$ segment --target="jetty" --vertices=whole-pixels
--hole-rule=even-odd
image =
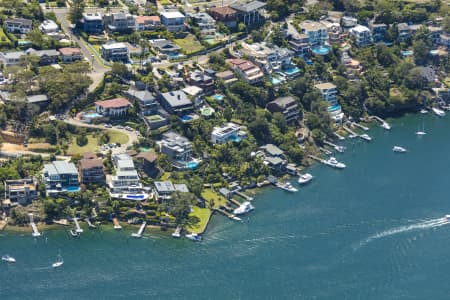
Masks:
[[[90,219],[88,218],[85,219],[85,220],[89,227],[90,228],[94,229],[98,227],[97,226],[93,224],[92,223]]]
[[[115,230],[119,230],[123,228],[122,227],[119,223],[118,219],[117,218],[113,218],[112,220],[113,222],[113,226]]]
[[[345,140],[345,138],[346,137],[342,136],[336,132],[332,133],[340,140]]]
[[[32,229],[32,236],[35,237],[40,237],[41,235],[41,234],[38,230],[36,224],[35,224],[33,219],[33,215],[31,212],[29,215],[30,221],[30,225]]]
[[[369,116],[369,119],[374,119],[380,122],[381,123],[381,127],[382,127],[387,130],[390,130],[391,128],[391,126],[386,121],[381,118],[377,116]]]
[[[180,238],[181,236],[181,232],[182,228],[181,226],[177,226],[177,227],[173,233],[172,234],[171,233],[172,237],[176,238]]]
[[[327,155],[329,155],[333,153],[327,149],[323,147],[319,147],[319,150],[326,154]]]
[[[322,142],[327,145],[334,148],[337,152],[343,153],[345,151],[345,147],[337,145],[329,141],[325,140]]]
[[[343,126],[343,129],[349,133],[351,138],[354,137],[360,136],[358,134],[353,131],[349,128],[345,126]]]
[[[240,202],[235,199],[231,198],[230,197],[229,201],[234,204],[238,206],[242,205],[241,204]]]
[[[222,208],[218,208],[215,210],[227,217],[233,220],[240,221],[241,221],[241,218],[238,217],[233,214],[230,213],[225,210],[221,209]]]
[[[68,223],[67,219],[62,219],[58,220],[53,220],[53,223],[56,224],[64,226],[68,226]]]
[[[361,129],[365,131],[368,131],[369,129],[369,128],[358,123],[354,122],[353,121],[352,126],[353,126]]]
[[[7,225],[7,219],[3,220],[0,220],[0,231],[3,231]]]
[[[147,223],[145,220],[141,225],[137,233],[132,233],[131,236],[135,238],[142,238],[142,235],[145,229]]]
[[[83,232],[83,228],[82,230],[79,224],[78,219],[79,218],[73,218],[73,220],[75,224],[75,231],[80,234],[81,233]]]
[[[253,199],[253,198],[239,191],[236,191],[235,193],[248,201],[254,200]]]

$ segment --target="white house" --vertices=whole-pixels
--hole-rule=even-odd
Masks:
[[[45,20],[39,25],[39,29],[42,33],[47,34],[54,33],[59,31],[59,27],[58,26],[53,20]]]
[[[103,115],[103,116],[112,117],[117,117],[126,115],[128,112],[129,107],[133,106],[132,105],[127,99],[123,98],[114,98],[116,99],[112,99],[103,101],[99,101],[95,102],[96,112]]]
[[[238,141],[246,134],[240,133],[242,127],[234,123],[229,122],[223,126],[214,127],[214,128],[211,134],[211,140],[213,144],[218,144],[225,143],[228,141]]]
[[[185,22],[186,17],[180,12],[178,11],[164,11],[166,12],[161,12],[160,15],[161,23],[166,27],[168,31],[173,32],[177,32],[184,31],[186,27]]]

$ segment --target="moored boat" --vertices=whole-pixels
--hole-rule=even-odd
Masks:
[[[390,130],[391,128],[391,127],[387,122],[383,122],[381,125],[382,128],[386,130]]]
[[[202,237],[196,233],[189,233],[191,234],[186,234],[185,237],[193,241],[201,241],[202,239]]]
[[[450,214],[446,214],[448,215],[445,215],[445,219],[448,221],[450,221]]]
[[[335,168],[342,169],[346,168],[346,165],[344,163],[338,162],[336,158],[335,157],[331,157],[327,160],[322,161],[327,165]]]
[[[242,203],[238,208],[234,209],[233,214],[235,215],[239,215],[247,213],[253,210],[254,208],[249,201],[245,201],[247,202]]]
[[[306,173],[301,175],[300,174],[298,181],[299,184],[305,184],[309,182],[313,179],[313,177],[310,173]]]
[[[57,268],[61,267],[64,263],[62,256],[59,253],[56,260],[52,265],[53,268]]]
[[[361,137],[361,138],[367,141],[371,141],[373,139],[367,134],[363,134],[359,136]]]
[[[79,237],[80,234],[76,231],[77,230],[72,229],[68,232],[70,232],[71,236],[75,238],[78,237]]]
[[[5,255],[3,255],[1,259],[2,259],[2,261],[9,263],[16,263],[15,257],[14,259],[12,256],[11,256],[7,254]]]
[[[425,109],[421,109],[420,112],[422,114],[427,114],[428,112],[429,111]]]
[[[394,146],[392,150],[393,152],[402,153],[408,152],[407,151],[404,147],[398,146]]]
[[[287,182],[283,183],[278,183],[277,186],[278,187],[286,191],[291,192],[297,192],[298,190],[297,188],[293,187],[291,183],[290,182]]]
[[[446,115],[445,111],[442,110],[438,108],[434,107],[433,106],[432,110],[436,115],[440,117],[444,117]]]

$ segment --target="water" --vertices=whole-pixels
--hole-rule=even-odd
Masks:
[[[327,55],[329,53],[330,49],[330,47],[326,46],[320,46],[313,48],[312,51],[314,54],[321,55]]]
[[[147,230],[143,239],[129,239],[130,231],[114,232],[109,225],[97,230],[86,229],[79,239],[71,239],[64,230],[45,232],[43,238],[34,241],[29,230],[25,235],[0,234],[0,254],[10,254],[18,260],[15,265],[0,264],[0,299],[212,299],[448,299],[450,272],[450,224],[441,218],[450,211],[448,191],[450,160],[449,118],[438,118],[430,114],[424,116],[406,117],[391,123],[393,129],[389,132],[377,126],[370,131],[373,141],[369,143],[356,139],[347,143],[347,153],[335,155],[348,166],[341,171],[318,165],[307,171],[316,176],[311,183],[295,194],[269,188],[257,196],[253,203],[255,210],[241,223],[218,216],[213,218],[203,242],[197,243],[164,235]],[[55,271],[51,268],[59,249],[64,259],[64,265]],[[401,145],[410,151],[405,154],[392,153],[393,145]],[[417,137],[414,133],[422,124],[423,119],[427,136]]]

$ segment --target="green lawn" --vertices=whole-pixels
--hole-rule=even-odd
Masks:
[[[226,204],[228,200],[221,195],[217,193],[216,193],[211,189],[204,189],[201,195],[208,203],[212,200],[214,200],[214,208],[218,208],[221,206]]]
[[[206,229],[209,219],[211,215],[211,211],[207,208],[200,208],[196,206],[193,207],[193,212],[191,212],[190,216],[196,216],[200,221],[196,224],[188,227],[188,230],[194,233],[203,233]]]
[[[11,44],[11,42],[7,35],[5,34],[3,28],[0,28],[0,45],[5,46],[10,46]]]
[[[181,39],[174,39],[174,43],[176,44],[182,48],[184,53],[186,54],[190,54],[199,51],[203,50],[204,48],[194,35],[190,34],[188,34],[185,38]]]
[[[99,151],[100,147],[98,143],[98,137],[94,137],[93,135],[87,135],[88,143],[81,147],[76,143],[76,137],[72,137],[72,143],[70,144],[67,152],[71,155],[80,154],[87,152],[95,152]],[[116,143],[123,144],[127,143],[129,139],[127,135],[121,132],[114,130],[108,130],[108,134],[110,138],[109,143]]]

